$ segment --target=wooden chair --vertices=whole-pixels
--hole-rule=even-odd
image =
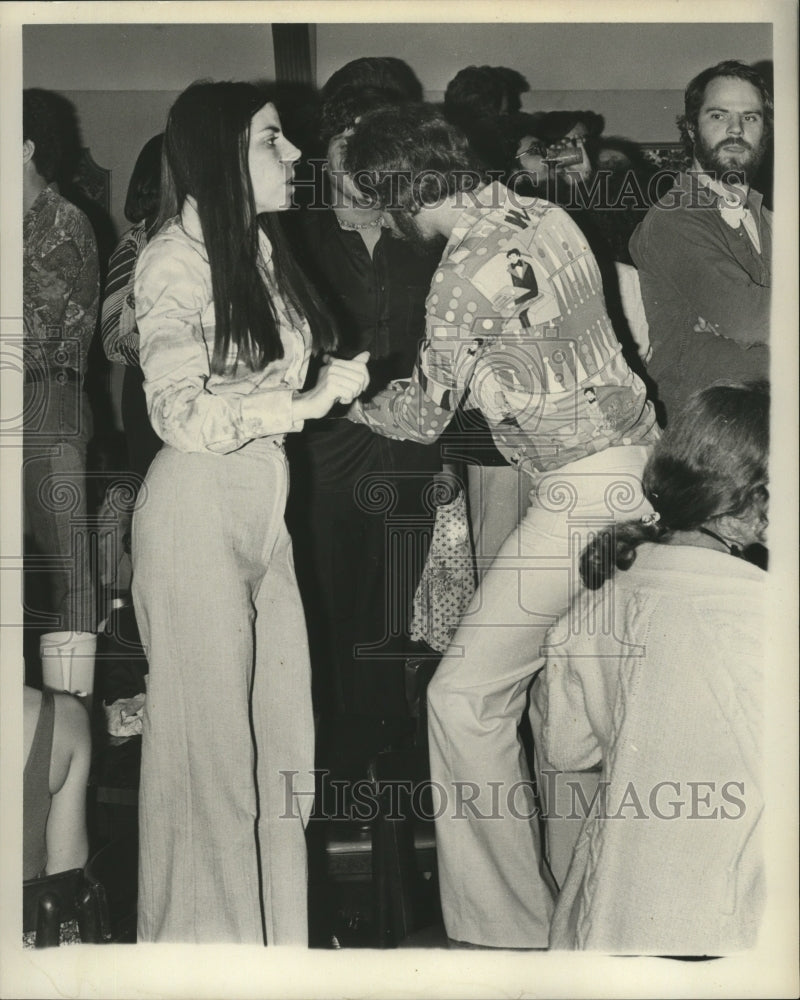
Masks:
[[[434,825],[431,815],[429,787],[425,787],[428,772],[427,753],[419,748],[379,753],[370,763],[367,782],[362,788],[359,799],[364,818],[328,819],[316,828],[323,847],[311,853],[318,859],[311,866],[312,877],[339,889],[359,882],[366,919],[370,929],[369,945],[381,948],[397,947],[405,938],[425,923],[426,915],[438,919],[438,897]]]
[[[85,869],[74,869],[30,880],[23,882],[23,933],[35,932],[35,948],[59,946],[62,925],[73,920],[77,921],[80,941],[84,943],[107,943],[111,938],[109,927],[108,911],[104,887],[85,873]]]
[[[379,947],[396,947],[429,924],[440,920],[435,833],[427,752],[418,748],[412,750],[387,752],[376,757],[371,767],[376,794],[378,814],[373,824],[373,866],[377,905],[377,931]]]
[[[379,907],[373,870],[373,833],[371,824],[349,819],[320,817],[312,819],[308,829],[310,902],[309,917],[309,936],[311,945],[325,947],[376,946],[375,932],[376,916]]]

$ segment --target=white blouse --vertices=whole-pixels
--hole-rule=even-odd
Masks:
[[[260,267],[277,312],[284,356],[256,372],[237,362],[235,347],[230,354],[224,375],[210,373],[216,332],[211,273],[195,201],[188,197],[179,216],[169,221],[145,248],[137,265],[135,283],[136,320],[140,336],[140,357],[149,414],[153,428],[167,444],[181,451],[231,453],[256,438],[278,436],[302,429],[304,423],[293,416],[293,394],[303,386],[310,356],[311,336],[307,321],[295,315],[277,293],[271,261],[272,249],[266,234],[259,232]]]

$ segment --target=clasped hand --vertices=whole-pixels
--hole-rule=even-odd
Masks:
[[[348,405],[365,390],[369,382],[369,375],[367,367],[370,352],[364,351],[349,360],[326,356],[320,369],[316,385],[311,389],[298,395],[294,404],[295,415],[301,419],[317,419],[325,416],[335,403],[342,403]]]

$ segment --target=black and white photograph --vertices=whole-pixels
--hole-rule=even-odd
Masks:
[[[1,3],[0,274],[0,737],[0,997],[219,998],[796,997],[800,991],[798,884],[798,7],[794,0],[711,2],[368,2]]]

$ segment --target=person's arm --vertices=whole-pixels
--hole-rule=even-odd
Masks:
[[[734,341],[745,349],[769,341],[771,287],[754,282],[732,255],[707,216],[717,209],[701,207],[689,209],[661,207],[653,209],[631,238],[630,250],[637,268],[688,305],[689,310],[703,323],[698,335],[716,335]]]
[[[135,310],[132,305],[136,264],[140,248],[135,238],[130,233],[117,247],[110,258],[101,318],[101,334],[104,351],[109,360],[119,364],[136,366],[139,362],[139,337],[135,319]]]
[[[442,324],[435,320],[429,324],[428,336],[421,346],[419,358],[410,379],[395,381],[368,401],[357,401],[348,411],[348,418],[390,438],[432,443],[445,431],[465,393],[470,378],[484,341],[459,327]]]
[[[304,420],[324,416],[337,399],[348,404],[365,387],[367,378],[363,355],[349,361],[337,360],[323,367],[316,386],[303,394],[283,382],[254,390],[247,381],[220,384],[209,390],[210,360],[213,350],[213,325],[206,340],[205,322],[212,322],[210,274],[198,252],[175,241],[152,242],[140,257],[135,280],[136,319],[140,337],[140,361],[145,377],[145,388],[150,419],[156,433],[168,444],[183,452],[231,453],[257,437],[302,430]]]
[[[652,349],[649,339],[649,328],[641,292],[639,273],[635,267],[616,261],[614,265],[617,277],[622,309],[639,355],[646,364],[652,356]]]
[[[75,240],[80,256],[80,266],[71,285],[65,309],[65,338],[79,342],[81,347],[82,364],[84,371],[89,350],[96,329],[99,307],[100,281],[97,244],[91,225],[86,217],[81,213],[77,218]]]
[[[32,325],[31,331],[37,341],[60,341],[66,344],[68,363],[84,371],[97,320],[99,297],[99,265],[96,241],[89,220],[71,205],[69,210],[60,210],[56,218],[56,229],[61,237],[41,262],[40,278],[35,291],[35,297],[26,311],[26,322]]]
[[[55,714],[53,740],[53,767],[66,760],[66,775],[59,789],[54,789],[46,830],[47,862],[46,873],[51,874],[84,866],[88,856],[88,843],[86,813],[86,798],[91,756],[91,743],[88,713],[83,705],[73,696],[54,694]]]

